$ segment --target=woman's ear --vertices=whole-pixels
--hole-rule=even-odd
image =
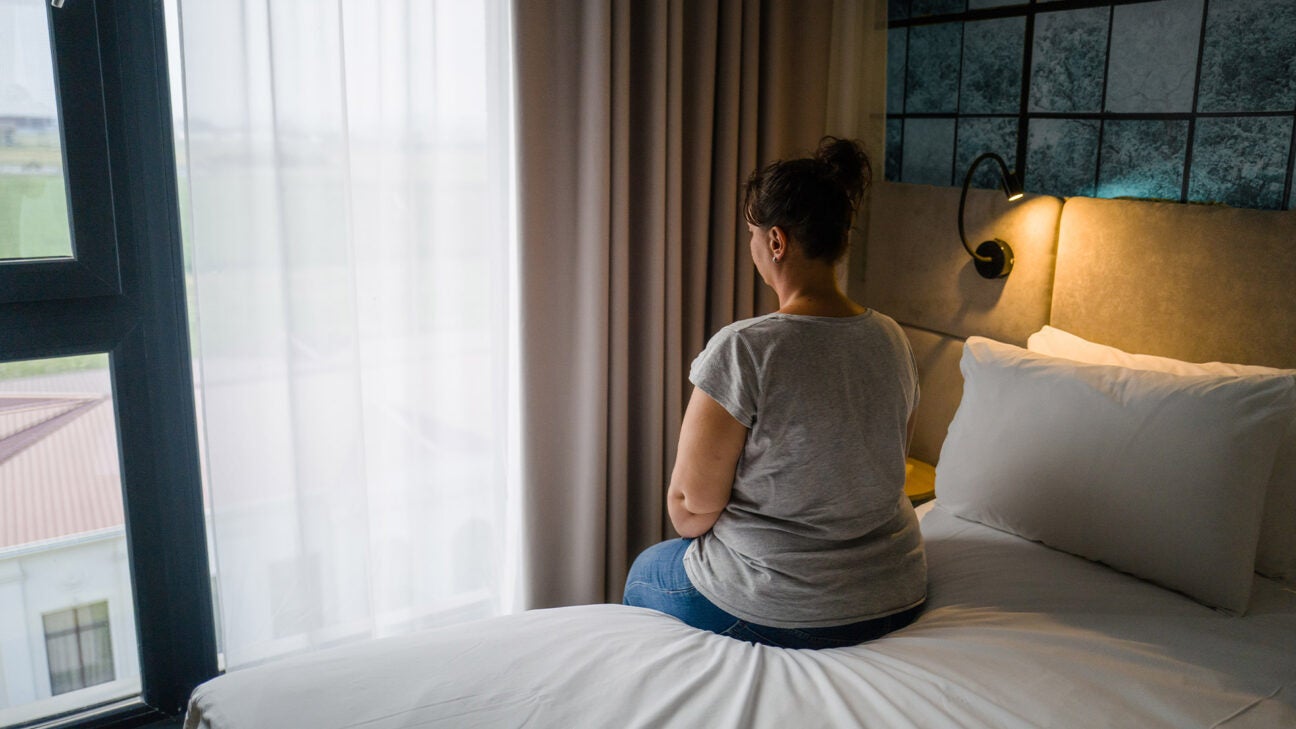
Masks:
[[[769,230],[768,244],[772,255],[774,259],[779,260],[783,259],[788,250],[788,239],[784,230],[778,226],[772,226]]]

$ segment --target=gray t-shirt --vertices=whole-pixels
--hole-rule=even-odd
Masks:
[[[841,318],[772,314],[731,324],[716,334],[693,362],[689,379],[750,430],[738,462],[730,501],[712,529],[691,543],[683,562],[690,578],[701,594],[726,611],[752,623],[783,628],[826,627],[886,616],[922,603],[926,593],[926,564],[917,518],[903,493],[907,421],[918,400],[918,380],[912,352],[900,327],[890,318],[870,310],[858,316]]]

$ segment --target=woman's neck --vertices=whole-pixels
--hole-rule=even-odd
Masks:
[[[775,286],[779,301],[778,313],[813,316],[838,317],[846,317],[862,314],[866,309],[847,297],[838,286],[833,272],[830,267],[826,273],[819,272],[792,280],[786,280]]]

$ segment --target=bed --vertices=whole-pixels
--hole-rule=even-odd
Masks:
[[[666,615],[618,605],[591,605],[536,611],[336,649],[226,674],[195,689],[184,725],[189,729],[252,729],[256,727],[1075,727],[1296,727],[1296,502],[1296,383],[1290,370],[1296,367],[1296,218],[1291,214],[1142,202],[1039,198],[1011,210],[992,195],[975,195],[968,212],[973,234],[1011,236],[1018,267],[1006,281],[977,280],[952,233],[957,190],[885,183],[875,190],[862,288],[865,302],[900,319],[914,344],[924,388],[914,455],[936,465],[936,499],[919,508],[929,563],[928,607],[915,624],[877,641],[847,649],[792,651],[752,645],[689,629]]]

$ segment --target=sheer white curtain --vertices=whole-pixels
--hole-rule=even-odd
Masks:
[[[228,668],[354,638],[383,635],[500,612],[511,604],[509,463],[510,377],[509,33],[507,0],[180,0],[175,14],[184,83],[179,157],[186,210],[189,284],[221,647]]]

